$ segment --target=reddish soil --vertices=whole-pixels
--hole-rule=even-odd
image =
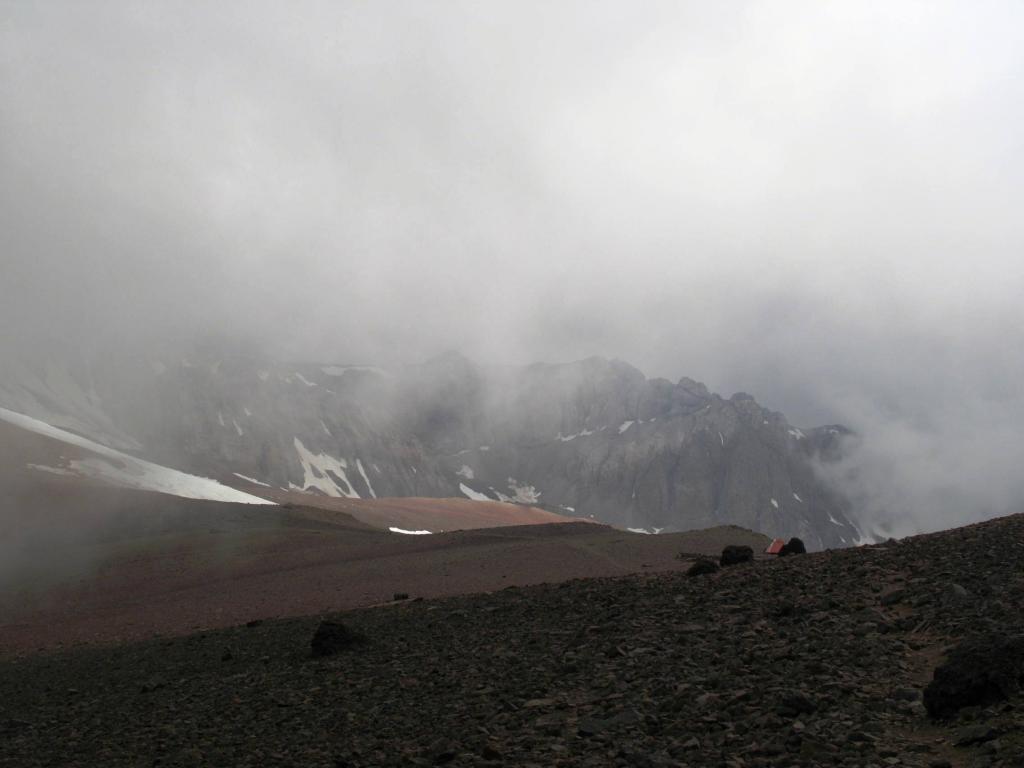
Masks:
[[[123,488],[25,468],[28,462],[54,466],[76,449],[0,423],[0,655],[82,644],[103,644],[233,625],[259,618],[299,616],[390,602],[395,593],[432,597],[498,590],[506,586],[682,568],[687,564],[675,558],[680,551],[715,554],[727,543],[751,544],[760,552],[768,542],[765,537],[735,528],[659,536],[638,535],[564,517],[533,507],[458,499],[332,499],[300,493],[269,494],[284,505],[266,506],[194,500]],[[452,532],[418,536],[387,533],[387,526]]]
[[[408,530],[427,530],[437,532],[506,526],[557,523],[580,519],[568,517],[536,507],[495,501],[475,501],[463,498],[396,498],[362,499],[335,498],[302,492],[271,489],[236,479],[228,483],[240,490],[278,502],[345,513],[372,526],[386,530],[392,526]]]
[[[74,497],[74,509],[50,503],[45,517],[53,527],[36,527],[35,543],[47,542],[0,579],[0,655],[87,643],[106,643],[234,625],[258,618],[306,615],[389,602],[396,592],[425,597],[492,591],[509,586],[685,567],[675,556],[679,551],[716,553],[727,543],[748,543],[763,550],[767,538],[734,528],[648,537],[583,522],[509,527],[415,536],[378,532],[338,511],[330,521],[323,510],[228,504],[183,499],[144,492],[93,488]],[[80,512],[91,522],[69,537],[68,524]],[[57,546],[48,546],[48,533],[64,535]],[[108,508],[102,509],[103,494],[109,494]]]

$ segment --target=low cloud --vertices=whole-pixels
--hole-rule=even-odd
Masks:
[[[932,528],[1022,507],[1024,494],[1012,461],[1024,414],[1019,351],[1024,340],[1022,196],[1021,6],[1014,3],[732,3],[516,3],[512,4],[380,2],[187,6],[173,3],[7,4],[0,14],[0,347],[182,348],[213,335],[278,357],[370,363],[418,360],[452,347],[487,362],[562,361],[597,354],[626,359],[650,375],[699,378],[721,393],[745,390],[800,425],[840,421],[859,432],[860,446],[840,477],[880,524]]]

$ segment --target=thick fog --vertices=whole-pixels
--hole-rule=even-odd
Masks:
[[[893,531],[937,527],[1024,507],[1022,358],[1024,266],[1024,7],[1017,3],[569,2],[176,3],[0,2],[0,321],[5,345],[41,349],[51,345],[183,346],[210,334],[286,358],[365,363],[416,361],[450,348],[492,362],[563,361],[594,354],[625,359],[651,375],[698,378],[723,395],[742,389],[801,425],[840,421],[860,433],[860,448],[837,475],[873,516],[898,519]]]

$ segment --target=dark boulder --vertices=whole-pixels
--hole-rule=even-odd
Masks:
[[[359,633],[350,629],[345,625],[339,622],[325,620],[320,623],[311,641],[311,649],[313,657],[321,657],[333,655],[341,651],[351,648],[364,642],[365,638]]]
[[[779,551],[778,556],[780,557],[797,554],[806,554],[806,548],[802,540],[796,537],[792,537]]]
[[[744,545],[728,545],[723,549],[720,561],[721,566],[729,566],[753,561],[753,551],[751,547]]]
[[[1024,635],[1009,636],[989,635],[966,640],[950,652],[946,662],[935,669],[932,680],[924,691],[924,705],[932,718],[944,718],[952,716],[963,707],[982,706],[1004,700],[1020,690],[1024,671]]]
[[[719,565],[710,559],[702,558],[693,563],[687,571],[687,576],[692,577],[714,573],[719,570]]]

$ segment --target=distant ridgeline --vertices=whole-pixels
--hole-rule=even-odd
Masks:
[[[852,545],[865,538],[849,515],[849,503],[817,479],[814,463],[836,459],[845,430],[834,425],[801,431],[742,392],[724,400],[694,380],[649,379],[625,362],[595,358],[567,364],[485,368],[453,353],[419,364],[386,369],[368,366],[269,363],[250,358],[206,355],[192,359],[135,359],[130,365],[89,363],[9,366],[0,379],[0,404],[145,458],[200,475],[238,481],[243,489],[263,485],[345,497],[423,496],[491,499],[539,505],[558,512],[652,533],[734,524],[782,538],[798,536],[814,549]]]

